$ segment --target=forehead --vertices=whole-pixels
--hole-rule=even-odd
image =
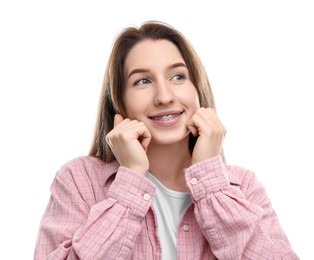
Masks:
[[[179,50],[176,45],[171,42],[167,40],[145,40],[136,44],[130,51],[126,57],[124,68],[128,71],[138,67],[148,68],[152,68],[157,66],[169,66],[170,64],[180,62],[185,63],[183,58]]]

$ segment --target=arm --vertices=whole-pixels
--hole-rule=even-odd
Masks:
[[[51,198],[42,220],[36,247],[35,256],[35,260],[52,259],[116,259],[120,258],[127,259],[131,257],[135,241],[137,236],[141,230],[143,220],[152,202],[155,191],[153,184],[143,176],[131,171],[125,167],[120,167],[115,178],[108,191],[104,200],[90,207],[83,198],[82,193],[87,193],[91,195],[92,190],[85,190],[87,186],[83,186],[79,188],[67,172],[62,172],[57,175],[51,187]],[[142,196],[146,193],[151,194],[150,199],[146,200]]]
[[[221,156],[217,156],[193,165],[186,170],[186,178],[195,206],[195,216],[213,252],[218,259],[299,259],[295,253],[293,252],[285,235],[263,187],[252,173],[247,173],[242,181],[247,184],[246,195],[237,187],[231,185],[228,178],[227,170],[222,161]]]

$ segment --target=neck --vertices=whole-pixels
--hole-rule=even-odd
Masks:
[[[191,157],[188,146],[188,137],[187,139],[179,143],[168,145],[161,145],[155,144],[149,145],[147,153],[150,165],[150,172],[164,185],[168,188],[173,190],[180,191],[188,191],[186,184],[183,169],[189,167],[191,164]]]

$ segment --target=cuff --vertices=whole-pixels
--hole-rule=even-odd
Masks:
[[[226,167],[220,155],[214,157],[197,163],[184,170],[185,174],[185,178],[188,186],[190,190],[192,196],[194,200],[198,201],[204,198],[207,193],[213,192],[230,185]]]
[[[144,217],[148,210],[151,205],[155,195],[156,189],[155,185],[147,178],[125,167],[120,166],[117,173],[114,181],[111,185],[108,191],[107,196],[115,199],[119,203],[124,206],[132,209],[132,213],[140,217]]]

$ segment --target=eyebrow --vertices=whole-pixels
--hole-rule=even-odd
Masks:
[[[150,71],[149,69],[137,68],[139,69],[134,69],[129,73],[128,78],[130,78],[133,74],[140,73],[146,73]],[[167,67],[167,70],[173,69],[179,67],[183,67],[187,68],[186,64],[183,63],[183,62],[180,62],[172,64],[171,65]]]

